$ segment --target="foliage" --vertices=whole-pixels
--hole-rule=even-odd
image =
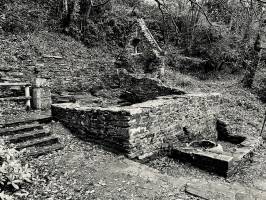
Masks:
[[[168,57],[173,68],[180,69],[179,58],[174,57],[180,53],[185,57],[195,57],[203,60],[200,73],[214,71],[218,73],[225,72],[229,74],[235,74],[241,72],[246,72],[248,68],[252,69],[255,68],[249,65],[256,64],[252,61],[253,57],[248,55],[250,50],[254,47],[254,42],[260,26],[262,7],[257,1],[207,0],[195,1],[197,0],[182,0],[178,1],[174,0],[140,0],[136,1],[130,0],[113,0],[113,4],[101,6],[92,6],[85,17],[82,10],[84,1],[80,0],[67,0],[69,9],[69,13],[63,13],[62,1],[52,0],[23,1],[25,0],[0,0],[0,32],[11,33],[24,33],[36,31],[45,27],[54,30],[65,31],[63,32],[86,44],[87,47],[103,46],[108,46],[110,51],[119,51],[127,45],[133,22],[136,17],[143,17],[156,40],[166,49],[173,46],[179,49],[177,54],[172,51],[168,52]],[[64,16],[70,21],[68,28],[62,26]],[[106,1],[92,1],[95,3]]]
[[[259,68],[255,78],[254,84],[254,88],[256,92],[257,92],[259,97],[262,102],[266,103],[266,70],[265,66],[264,68],[262,67],[266,65],[265,61],[261,64],[260,68]]]
[[[112,8],[111,4],[105,4],[99,7],[90,5],[91,6],[85,6],[83,0],[78,0],[74,1],[67,1],[67,5],[72,8],[64,12],[63,6],[59,2],[55,2],[54,5],[59,11],[57,14],[57,18],[62,22],[60,27],[62,31],[83,42],[89,47],[98,46],[104,43],[110,45],[116,46],[119,48],[125,46],[126,42],[127,35],[130,30],[131,20],[129,16],[127,16],[128,13],[121,9]]]
[[[134,61],[132,57],[126,50],[123,50],[116,55],[116,60],[115,64],[116,68],[120,68],[125,69],[130,72],[134,72],[135,68],[134,70]]]
[[[261,84],[259,89],[258,94],[261,100],[265,103],[266,101],[266,78],[264,78],[261,82]]]
[[[51,24],[53,21],[51,17],[51,11],[53,7],[51,4],[52,0],[47,2],[42,0],[26,2],[22,0],[0,0],[0,26],[2,30],[6,33],[10,33],[15,34],[31,32],[41,29],[47,25],[54,26]]]
[[[166,47],[173,45],[184,50],[183,55],[197,57],[208,61],[206,66],[202,67],[206,72],[211,71],[219,71],[223,70],[229,73],[241,72],[245,72],[246,68],[255,68],[257,67],[247,66],[244,63],[255,64],[253,57],[248,55],[253,47],[261,25],[261,17],[263,13],[262,5],[255,1],[240,1],[220,0],[216,1],[206,0],[198,1],[190,0],[172,1],[156,0],[157,4],[153,5],[148,8],[143,6],[141,10],[147,16],[157,22],[160,28],[153,28],[155,25],[149,26],[152,30],[157,35],[157,39],[162,37]],[[176,67],[178,69],[178,62]]]
[[[117,5],[118,4],[122,4],[130,7],[141,6],[142,3],[143,5],[143,0],[116,0]]]
[[[19,190],[26,182],[30,183],[31,182],[32,172],[28,165],[28,164],[23,165],[21,162],[20,158],[22,153],[18,151],[13,148],[9,147],[5,144],[3,140],[1,140],[0,143],[0,155],[2,166],[1,164],[0,171],[0,190],[1,188],[0,198],[4,200],[12,199],[13,198],[9,195],[4,192],[13,193]]]

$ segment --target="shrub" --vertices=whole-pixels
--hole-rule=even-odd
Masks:
[[[20,189],[27,182],[31,182],[32,173],[30,168],[29,168],[28,164],[23,165],[20,159],[22,154],[22,153],[11,147],[9,147],[5,144],[3,140],[0,140],[0,156],[1,160],[0,175],[0,191],[1,189],[0,198],[3,199],[12,199],[12,194],[13,194]]]
[[[254,88],[256,91],[259,97],[262,102],[266,103],[266,69],[262,67],[265,66],[265,62],[262,62],[260,67],[256,74],[254,81]]]
[[[130,72],[131,72],[131,73],[135,71],[134,68],[134,61],[132,57],[129,52],[124,49],[116,55],[115,67],[117,68],[121,68],[125,69]]]
[[[40,2],[43,0],[38,0],[39,2],[34,1],[12,0],[0,0],[0,26],[3,31],[7,33],[16,34],[31,32],[44,28],[45,24],[50,26],[54,24],[54,19],[51,13],[54,7],[51,2],[52,0],[48,3]]]

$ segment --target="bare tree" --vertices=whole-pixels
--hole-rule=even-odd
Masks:
[[[80,25],[80,30],[83,31],[85,26],[87,25],[87,19],[89,18],[90,14],[93,4],[92,5],[92,0],[80,0],[80,18],[81,16]]]
[[[245,68],[246,68],[246,72],[242,81],[244,87],[246,87],[251,88],[253,84],[256,72],[259,66],[261,58],[261,52],[262,50],[261,45],[261,40],[263,32],[262,29],[263,29],[265,25],[264,21],[266,20],[264,18],[265,10],[264,6],[266,5],[266,2],[259,0],[255,2],[258,3],[258,12],[253,12],[258,21],[259,26],[254,44],[250,48],[248,52],[248,62],[243,63]],[[248,26],[246,30],[245,29],[244,37],[243,39],[248,41],[251,33],[250,32],[250,23],[252,22],[252,18],[250,10],[248,10],[247,14],[249,15],[248,24]],[[248,3],[250,3],[250,7],[254,9],[254,3],[252,0]]]
[[[102,7],[109,3],[111,0],[100,1],[100,3],[96,4],[95,4],[93,0],[62,0],[62,21],[63,27],[64,29],[68,29],[71,23],[74,10],[76,4],[79,4],[80,25],[80,30],[83,31],[85,26],[87,25],[87,20],[90,16],[92,10],[95,9]]]

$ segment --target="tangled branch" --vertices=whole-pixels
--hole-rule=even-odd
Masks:
[[[202,6],[195,0],[189,0],[191,3],[197,6],[202,14],[203,14],[210,26],[214,26],[213,25],[209,19]]]

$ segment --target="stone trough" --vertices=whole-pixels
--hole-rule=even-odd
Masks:
[[[191,163],[196,166],[202,169],[219,174],[219,175],[227,177],[233,175],[237,170],[240,167],[252,157],[254,151],[263,143],[263,139],[260,137],[256,138],[247,136],[233,135],[227,134],[226,136],[224,132],[218,132],[218,139],[217,143],[209,142],[213,145],[208,145],[204,147],[196,145],[193,146],[189,145],[186,147],[174,146],[170,155],[170,156],[174,158],[182,161]],[[219,126],[219,120],[216,125]]]

